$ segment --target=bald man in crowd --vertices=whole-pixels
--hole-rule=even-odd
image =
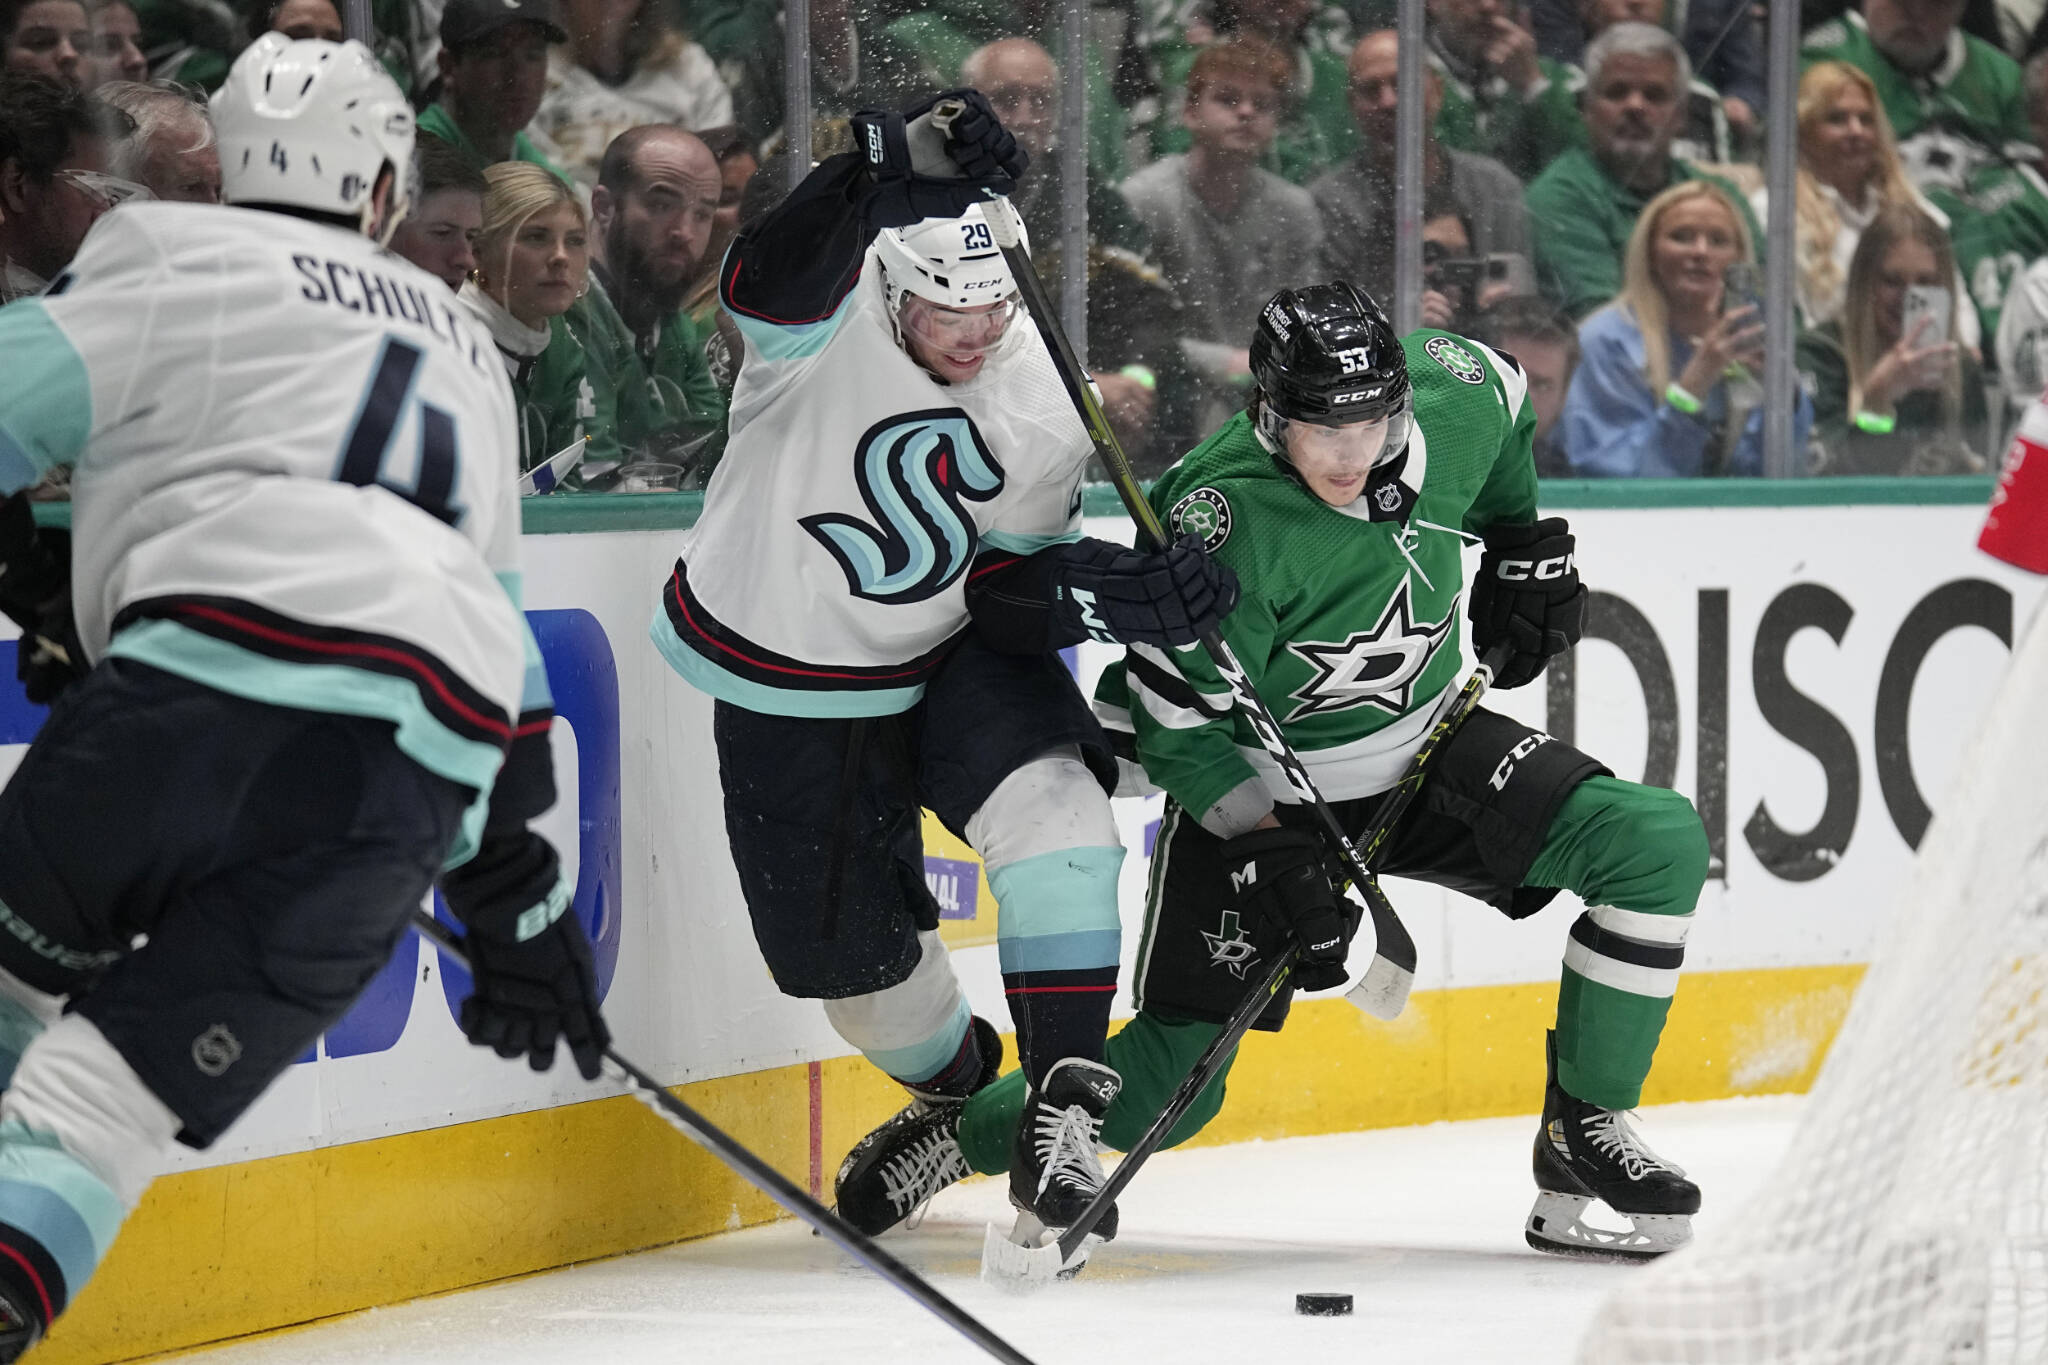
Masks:
[[[572,308],[568,321],[585,339],[593,357],[610,372],[618,398],[619,443],[628,463],[638,458],[685,464],[706,454],[698,441],[722,425],[726,400],[710,373],[704,350],[705,336],[690,320],[682,304],[702,263],[722,189],[721,169],[707,145],[694,134],[668,125],[649,125],[621,133],[606,149],[592,196],[595,242],[590,292]]]

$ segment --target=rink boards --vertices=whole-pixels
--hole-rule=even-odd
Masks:
[[[1620,775],[1671,784],[1693,797],[1707,825],[1715,864],[1647,1102],[1804,1089],[1849,1001],[1865,951],[2016,631],[2034,610],[2037,585],[1972,550],[1987,481],[1800,485],[1565,485],[1551,495],[1579,534],[1581,573],[1598,590],[1588,639],[1568,668],[1493,704],[1597,754]],[[181,1153],[38,1361],[115,1360],[716,1231],[771,1216],[774,1209],[630,1102],[586,1086],[563,1068],[541,1077],[465,1046],[452,1019],[461,990],[411,938],[356,1009],[209,1153]],[[683,496],[529,505],[528,601],[562,714],[554,734],[563,800],[546,822],[577,882],[576,909],[593,932],[618,1047],[800,1181],[825,1189],[845,1147],[901,1098],[832,1036],[815,1004],[780,998],[760,964],[726,851],[707,701],[677,681],[646,642],[647,627],[693,503]],[[1372,1022],[1336,997],[1302,1004],[1285,1034],[1250,1039],[1209,1142],[1534,1111],[1571,898],[1520,925],[1431,887],[1389,882],[1422,954],[1416,999],[1399,1022]],[[927,868],[975,1008],[1003,1021],[992,907],[970,851],[933,827]],[[1156,800],[1122,803],[1126,952],[1133,950]],[[11,767],[39,717],[16,698],[0,708],[0,766]],[[1127,540],[1130,527],[1098,489],[1090,497],[1090,533]],[[1109,652],[1087,646],[1073,662],[1090,685]]]

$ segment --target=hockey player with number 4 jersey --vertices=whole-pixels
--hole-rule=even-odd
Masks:
[[[1243,598],[1221,630],[1344,827],[1357,839],[1457,688],[1466,542],[1486,547],[1467,607],[1476,648],[1510,647],[1495,686],[1522,687],[1580,637],[1585,600],[1566,523],[1537,517],[1532,410],[1520,366],[1477,342],[1427,328],[1398,341],[1379,308],[1351,284],[1282,290],[1261,313],[1249,355],[1257,387],[1250,406],[1165,473],[1149,496],[1171,534],[1192,535],[1238,575]],[[1570,927],[1535,1162],[1539,1193],[1526,1236],[1540,1250],[1631,1257],[1655,1255],[1685,1241],[1700,1191],[1640,1142],[1623,1113],[1637,1103],[1674,989],[1707,858],[1704,830],[1678,793],[1618,780],[1576,748],[1480,707],[1437,754],[1421,793],[1383,847],[1377,871],[1455,888],[1519,920],[1569,887],[1591,907]],[[1102,1129],[1111,1148],[1137,1140],[1272,958],[1292,938],[1304,948],[1291,985],[1313,991],[1341,986],[1360,908],[1340,895],[1342,865],[1232,702],[1205,650],[1135,645],[1101,680],[1096,707],[1168,801],[1156,843],[1134,993],[1139,1012],[1106,1049],[1125,1084]],[[932,1171],[1004,1169],[1002,1133],[1022,1094],[1008,1077],[947,1115],[900,1134],[840,1188],[841,1203],[914,1208],[947,1183]],[[1221,1108],[1227,1071],[1200,1097],[1167,1142],[1189,1138]],[[1627,1231],[1599,1227],[1584,1216],[1595,1197],[1631,1220]],[[1285,995],[1267,1008],[1256,1027],[1279,1029],[1290,1005]]]
[[[214,106],[228,207],[142,203],[105,216],[48,292],[0,311],[0,493],[24,489],[54,467],[74,467],[73,640],[65,637],[64,570],[18,504],[1,523],[0,605],[24,625],[27,668],[47,687],[78,665],[0,800],[0,1171],[0,1362],[25,1351],[82,1290],[172,1146],[207,1147],[356,1000],[437,881],[466,935],[475,988],[459,1015],[470,1040],[545,1069],[564,1040],[585,1077],[595,1077],[606,1040],[589,947],[552,847],[528,825],[553,802],[547,678],[519,607],[517,436],[505,374],[488,335],[460,314],[443,283],[379,247],[404,211],[414,132],[411,108],[366,48],[271,34],[239,58]]]
[[[654,643],[683,678],[712,696],[728,837],[760,949],[783,993],[821,1000],[836,1031],[914,1096],[901,1121],[957,1107],[1000,1069],[995,1028],[971,1015],[938,933],[938,908],[925,882],[918,809],[925,806],[980,853],[998,904],[998,951],[1026,1086],[1006,1133],[1021,1238],[1068,1226],[1102,1183],[1094,1136],[1119,1081],[1101,1059],[1120,954],[1116,881],[1123,854],[1107,798],[1116,771],[1107,740],[1054,651],[1088,637],[1182,645],[1215,626],[1235,599],[1230,575],[1194,547],[1149,555],[1080,536],[1080,485],[1091,446],[1036,335],[1012,324],[1017,292],[978,203],[1012,188],[1027,159],[978,94],[965,90],[907,114],[857,114],[854,152],[827,159],[780,205],[739,234],[721,269],[721,298],[746,341],[727,447],[653,623]]]

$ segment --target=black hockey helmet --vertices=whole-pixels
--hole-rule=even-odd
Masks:
[[[1401,342],[1383,311],[1365,292],[1345,281],[1279,290],[1261,311],[1249,353],[1251,371],[1257,386],[1255,416],[1260,433],[1276,453],[1285,455],[1284,431],[1288,420],[1335,427],[1378,420],[1394,423],[1380,462],[1396,458],[1406,443],[1412,395]]]

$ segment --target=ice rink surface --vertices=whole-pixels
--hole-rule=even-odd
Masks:
[[[1041,1365],[1232,1365],[1274,1361],[1290,1365],[1559,1365],[1572,1359],[1580,1328],[1601,1296],[1626,1283],[1634,1267],[1543,1256],[1526,1248],[1521,1228],[1533,1196],[1528,1160],[1536,1119],[1521,1117],[1161,1153],[1121,1199],[1123,1230],[1076,1281],[1021,1298],[978,1282],[979,1252],[987,1219],[1009,1220],[1003,1185],[979,1179],[941,1194],[918,1229],[888,1235],[890,1250]],[[792,1220],[362,1314],[168,1359],[218,1365],[323,1365],[328,1362],[405,1362],[409,1365],[712,1362],[927,1365],[988,1359],[916,1304]],[[1698,1227],[1738,1213],[1790,1138],[1802,1099],[1771,1097],[1646,1109],[1638,1126],[1653,1149],[1686,1169],[1705,1191]],[[1351,1292],[1357,1312],[1346,1319],[1297,1318],[1292,1309],[1296,1291]]]

